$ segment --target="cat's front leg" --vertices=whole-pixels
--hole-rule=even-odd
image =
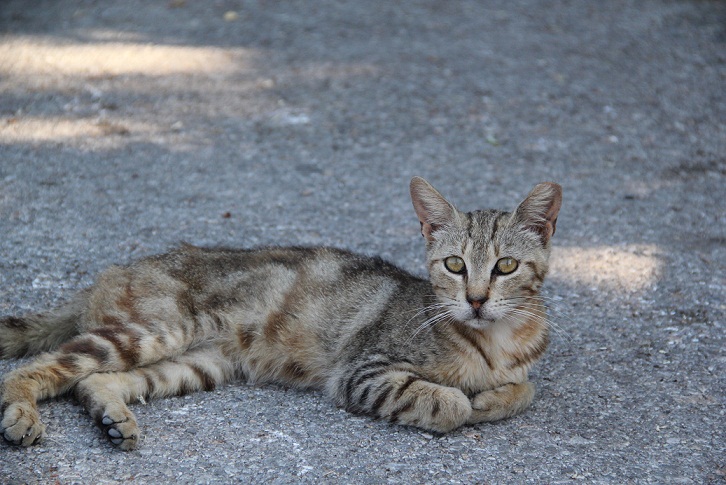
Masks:
[[[437,432],[448,432],[466,423],[472,413],[471,402],[461,390],[441,385],[428,381],[416,373],[385,362],[374,362],[362,363],[347,374],[343,387],[338,389],[338,402],[352,412],[369,414],[394,423],[413,426]]]
[[[393,384],[392,391],[393,396],[387,400],[378,412],[379,416],[392,422],[405,425],[410,425],[437,432],[443,433],[451,431],[466,423],[470,416],[472,409],[468,398],[458,389],[440,385],[419,378],[402,393],[403,386],[415,377],[409,377],[399,385]],[[378,399],[383,397],[379,394]]]
[[[521,383],[514,383],[506,384],[500,387],[482,392],[476,395],[471,399],[472,411],[467,424],[472,424],[483,422],[495,421],[511,417],[524,411],[532,402],[535,392],[535,388],[533,384],[528,381]]]

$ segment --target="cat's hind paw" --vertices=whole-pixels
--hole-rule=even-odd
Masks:
[[[40,420],[37,410],[31,405],[27,403],[14,403],[8,405],[3,414],[2,420],[0,423],[0,433],[7,442],[16,445],[27,447],[36,443],[45,436],[45,426]]]
[[[127,409],[119,411],[117,410],[106,409],[99,421],[99,426],[104,432],[110,441],[121,450],[128,451],[135,449],[139,443],[140,435],[140,430],[132,413]]]

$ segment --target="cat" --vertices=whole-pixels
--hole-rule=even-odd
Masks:
[[[251,250],[195,247],[186,244],[166,254],[148,257],[125,267],[112,266],[100,275],[94,285],[80,292],[66,305],[50,313],[0,318],[0,358],[21,357],[42,352],[35,360],[6,374],[2,385],[0,434],[11,444],[29,446],[39,441],[45,434],[35,402],[72,391],[113,445],[125,451],[136,448],[142,433],[126,403],[205,390],[242,378],[250,382],[275,382],[295,388],[319,388],[339,406],[356,413],[442,433],[467,424],[504,419],[524,411],[533,401],[534,389],[527,372],[548,346],[548,322],[539,291],[547,272],[551,241],[561,203],[561,187],[554,183],[539,183],[512,213],[490,210],[462,213],[421,177],[413,177],[409,189],[425,241],[429,281],[415,276],[383,260],[328,247],[276,247]]]

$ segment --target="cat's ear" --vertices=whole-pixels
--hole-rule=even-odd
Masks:
[[[428,240],[433,240],[432,234],[438,229],[443,226],[450,225],[455,222],[459,211],[449,202],[432,186],[427,181],[420,177],[414,177],[411,181],[410,186],[410,190],[412,202],[421,224],[421,231],[423,236]]]
[[[540,235],[544,244],[547,244],[550,239],[555,232],[557,219],[562,200],[562,189],[560,185],[551,182],[537,184],[527,197],[517,208],[514,213],[514,217],[516,221],[524,225],[526,229],[535,232]]]

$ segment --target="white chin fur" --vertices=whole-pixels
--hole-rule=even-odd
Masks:
[[[483,329],[493,326],[496,320],[492,320],[481,318],[474,318],[465,321],[466,324],[471,327],[477,329]]]

